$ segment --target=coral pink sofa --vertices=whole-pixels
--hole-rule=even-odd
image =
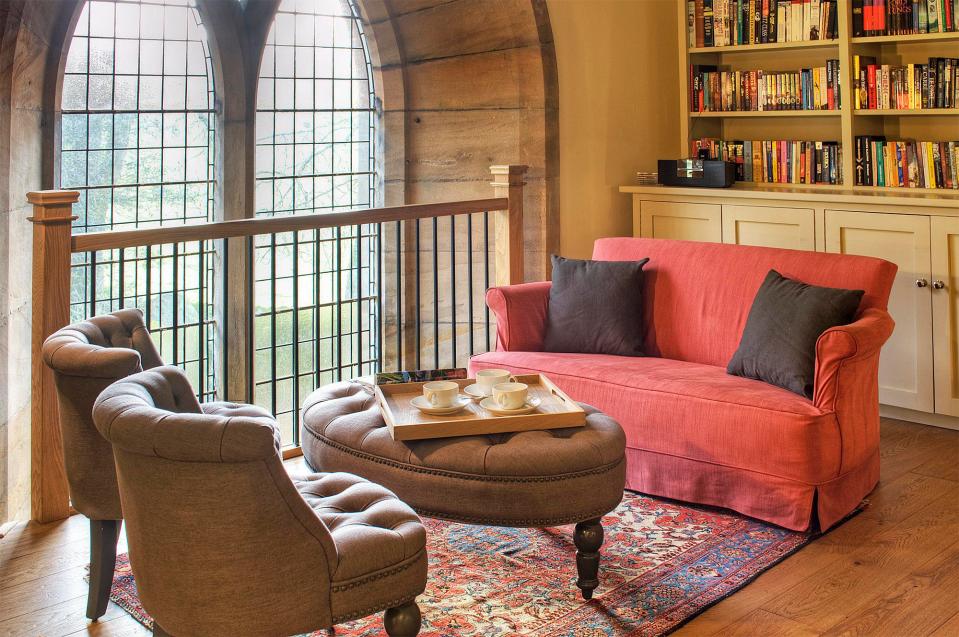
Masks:
[[[649,494],[724,507],[795,530],[809,529],[814,519],[825,530],[850,513],[875,486],[879,476],[878,366],[880,349],[895,325],[885,309],[897,266],[877,258],[695,242],[613,237],[595,242],[594,260],[633,260],[649,257],[644,286],[647,357],[542,352],[550,282],[538,282],[490,289],[486,299],[497,319],[497,350],[471,358],[470,371],[501,366],[520,373],[545,373],[574,398],[596,406],[621,422],[627,437],[627,488]],[[810,284],[866,290],[855,322],[828,330],[817,340],[814,400],[759,381],[728,375],[724,369],[738,345],[755,294],[769,269]]]

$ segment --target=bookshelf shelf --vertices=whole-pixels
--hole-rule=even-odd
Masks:
[[[688,49],[689,54],[730,53],[740,53],[764,51],[771,51],[793,49],[811,49],[834,48],[839,46],[839,39],[831,40],[811,40],[790,42],[759,44],[722,46],[714,47],[692,47]]]
[[[945,32],[943,33],[911,34],[909,35],[891,35],[860,37],[854,37],[850,39],[851,44],[855,45],[864,44],[922,44],[938,42],[942,42],[959,41],[959,32]]]
[[[959,115],[959,108],[937,108],[935,109],[857,109],[853,111],[856,116],[954,116]]]
[[[907,196],[914,199],[934,198],[946,195],[959,198],[959,192],[942,189],[855,186],[856,170],[855,153],[858,137],[885,137],[891,140],[941,141],[957,138],[955,131],[959,130],[959,108],[919,109],[856,109],[854,88],[857,82],[853,65],[855,55],[874,57],[881,64],[897,66],[931,57],[959,57],[959,31],[934,33],[853,37],[853,0],[839,0],[835,39],[711,47],[691,46],[686,2],[677,2],[681,123],[681,142],[684,153],[689,153],[693,139],[706,138],[733,140],[804,139],[838,142],[842,153],[842,185],[760,184],[737,184],[737,188],[757,188],[764,191],[800,187],[827,194],[833,192],[852,197]],[[690,103],[691,65],[714,66],[720,71],[742,71],[760,68],[771,71],[822,66],[825,58],[839,60],[839,88],[843,106],[837,110],[733,111],[692,112]]]
[[[694,119],[703,118],[715,118],[719,119],[728,118],[781,117],[799,118],[812,117],[841,117],[841,111],[837,109],[832,110],[795,110],[773,111],[719,111],[691,112],[690,117]]]

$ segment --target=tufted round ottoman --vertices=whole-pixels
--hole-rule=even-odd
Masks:
[[[305,401],[302,414],[301,443],[306,462],[313,470],[353,473],[388,488],[422,515],[467,523],[516,527],[542,527],[576,523],[574,540],[577,547],[578,585],[587,599],[595,589],[603,534],[600,518],[620,504],[625,484],[625,436],[617,421],[584,404],[587,415],[585,427],[412,441],[395,441],[391,438],[370,387],[355,381],[333,384],[316,390]]]

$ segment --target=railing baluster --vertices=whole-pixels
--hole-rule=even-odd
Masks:
[[[438,314],[439,310],[439,304],[438,293],[439,289],[438,254],[438,220],[435,216],[432,220],[432,255],[433,277],[433,329],[434,351],[434,369],[439,369],[439,318]]]
[[[276,260],[277,255],[276,244],[276,233],[271,235],[270,251],[271,249],[270,270],[271,302],[270,309],[270,332],[271,336],[270,349],[270,355],[271,377],[275,380],[270,386],[271,400],[271,413],[277,415],[277,387],[275,381],[277,375],[277,358],[276,345],[277,341],[276,326],[277,311],[276,300],[277,295],[276,274]]]
[[[322,372],[321,371],[321,317],[322,313],[321,304],[321,276],[322,266],[321,255],[322,251],[321,234],[321,230],[317,229],[314,235],[314,300],[313,323],[315,386],[319,387],[321,383]]]
[[[451,323],[452,327],[451,336],[451,368],[457,367],[457,339],[456,286],[456,261],[455,246],[456,242],[455,225],[455,216],[449,217],[450,227],[450,291]]]
[[[222,354],[221,358],[222,362],[219,367],[221,371],[219,375],[221,379],[216,396],[225,401],[230,394],[229,375],[226,371],[230,369],[229,353],[230,349],[229,344],[231,334],[229,316],[229,295],[223,292],[221,301],[222,305],[222,319],[219,332],[222,334],[221,347]],[[223,238],[221,256],[222,269],[221,276],[221,290],[227,290],[228,275],[230,271],[229,246],[229,240]],[[216,366],[213,373],[217,374]],[[253,382],[251,377],[249,382]]]
[[[255,272],[256,268],[255,257],[255,237],[251,235],[246,237],[247,262],[249,266],[246,272],[246,282],[247,298],[253,300],[247,305],[248,309],[246,312],[248,324],[250,328],[247,332],[247,343],[246,370],[248,381],[246,385],[247,403],[254,403],[256,382],[255,373],[255,334],[256,330],[255,289]]]
[[[298,412],[300,403],[299,390],[300,369],[299,362],[299,288],[298,284],[299,276],[299,233],[295,231],[292,235],[292,250],[293,272],[292,287],[291,346],[293,380],[292,381],[292,408],[295,416]],[[294,417],[292,431],[293,445],[299,445],[299,428],[296,424],[299,418]]]
[[[197,319],[198,323],[196,328],[197,342],[198,394],[206,401],[208,392],[206,361],[205,353],[206,347],[206,325],[207,311],[205,293],[205,242],[197,242],[197,300],[198,306]]]
[[[490,286],[490,244],[489,211],[483,212],[484,240],[484,290],[488,290]],[[488,305],[485,306],[485,325],[486,347],[488,351],[492,350],[490,326],[490,311]]]
[[[338,226],[335,230],[335,261],[334,274],[335,278],[336,318],[335,341],[337,380],[342,382],[343,378],[343,364],[342,351],[343,347],[342,336],[342,323],[343,319],[342,308],[343,299],[342,298],[342,236],[341,227]]]
[[[171,327],[172,333],[173,365],[179,365],[185,356],[181,358],[179,333],[181,323],[179,314],[180,306],[179,300],[180,288],[179,282],[180,272],[180,265],[179,244],[173,244],[172,262],[173,272],[171,297],[172,295],[172,323]]]
[[[89,311],[88,315],[92,317],[96,315],[96,281],[97,253],[91,251],[89,261],[89,286],[88,295]]]
[[[121,248],[119,251],[118,264],[118,282],[119,284],[118,309],[124,309],[125,305],[124,299],[125,295],[125,248]]]
[[[403,370],[404,329],[403,316],[403,297],[402,274],[403,253],[402,238],[403,222],[398,220],[395,224],[396,230],[395,250],[396,254],[396,330],[397,352],[397,370]]]
[[[473,259],[473,215],[468,213],[467,218],[467,274],[468,282],[467,291],[469,335],[468,333],[469,352],[470,358],[475,354],[474,329],[474,282]]]
[[[416,369],[422,369],[421,352],[421,329],[422,323],[421,316],[422,312],[421,287],[420,248],[420,220],[416,219],[415,238],[415,288],[416,304],[415,308],[416,316],[416,323],[415,327],[416,331],[415,339],[416,353]]]
[[[352,318],[355,325],[356,333],[356,351],[354,357],[357,367],[357,371],[356,376],[361,376],[363,372],[362,326],[362,300],[363,296],[362,287],[362,275],[363,257],[362,253],[363,235],[361,226],[357,225],[355,228],[356,239],[355,240],[354,264],[356,271],[356,285],[355,296],[356,302],[355,309],[352,313]]]
[[[371,326],[375,317],[376,325],[376,345],[371,365],[373,373],[382,371],[382,361],[384,354],[384,328],[383,313],[385,305],[381,301],[381,292],[384,288],[386,279],[385,272],[385,259],[383,253],[383,224],[378,222],[376,236],[376,251],[378,280],[374,290],[375,294],[371,294],[371,303],[376,302],[375,315],[370,317]]]

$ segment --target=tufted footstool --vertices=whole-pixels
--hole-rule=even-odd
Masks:
[[[302,414],[301,442],[305,460],[312,470],[353,473],[388,488],[422,515],[466,523],[514,527],[544,527],[575,523],[574,541],[577,548],[578,586],[588,600],[598,584],[599,551],[604,537],[600,518],[620,504],[625,484],[625,434],[617,422],[594,408],[584,405],[587,415],[585,427],[412,441],[393,441],[369,385],[351,380],[316,389],[305,401]]]

